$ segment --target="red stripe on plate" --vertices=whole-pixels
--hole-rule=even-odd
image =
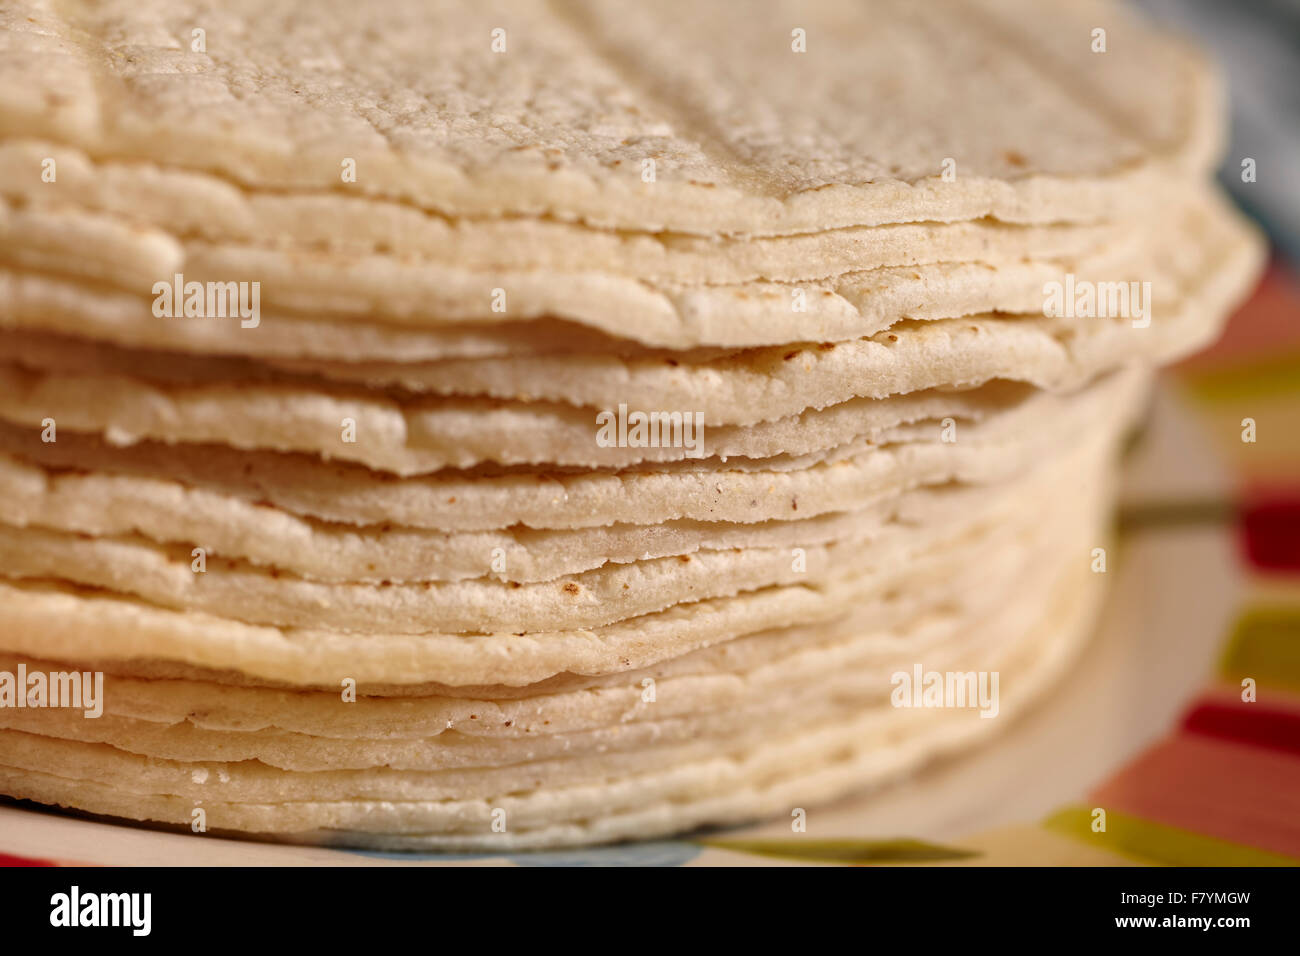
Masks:
[[[50,861],[0,853],[0,867],[51,867],[57,865]]]
[[[1255,847],[1300,859],[1300,761],[1292,754],[1213,738],[1199,733],[1181,733],[1153,747],[1092,794],[1092,805],[1238,844]]]
[[[1234,703],[1206,702],[1195,707],[1184,718],[1183,727],[1186,731],[1218,739],[1234,741],[1300,755],[1300,714],[1259,703],[1238,702]]]
[[[1274,492],[1265,497],[1243,503],[1240,518],[1241,539],[1246,556],[1254,567],[1271,571],[1300,572],[1300,495],[1289,495],[1284,497]]]

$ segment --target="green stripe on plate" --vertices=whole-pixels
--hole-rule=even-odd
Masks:
[[[882,840],[831,839],[805,839],[794,837],[781,839],[721,840],[705,840],[700,842],[709,847],[767,857],[799,861],[847,864],[869,864],[907,862],[939,862],[973,858],[980,854],[975,851],[946,847],[909,838]]]
[[[1119,532],[1125,533],[1154,528],[1225,524],[1235,520],[1237,512],[1235,505],[1226,499],[1198,499],[1194,500],[1140,503],[1121,507],[1118,513]]]
[[[1080,840],[1098,848],[1151,864],[1178,866],[1298,866],[1300,861],[1294,858],[1200,834],[1111,810],[1106,813],[1106,832],[1092,832],[1092,811],[1084,807],[1068,807],[1058,811],[1044,821],[1043,826],[1052,831]]]

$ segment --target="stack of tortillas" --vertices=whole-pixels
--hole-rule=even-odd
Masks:
[[[1219,142],[1218,89],[1202,56],[1109,3],[997,0],[785,2],[331,3],[26,0],[0,14],[0,672],[104,674],[101,717],[31,695],[0,708],[0,793],[89,812],[215,832],[382,847],[527,848],[638,837],[799,812],[841,794],[888,781],[1002,727],[1060,678],[1088,633],[1103,585],[1117,448],[1141,411],[1153,367],[1207,344],[1256,276],[1261,244],[1208,185]]]

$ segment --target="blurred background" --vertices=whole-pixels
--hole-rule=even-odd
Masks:
[[[1228,78],[1232,129],[1230,148],[1220,178],[1242,207],[1251,212],[1269,232],[1279,253],[1293,265],[1300,261],[1300,33],[1300,0],[1136,0],[1136,5],[1149,16],[1188,33],[1218,56]],[[1240,162],[1245,156],[1257,160],[1257,182],[1250,184],[1242,183]]]

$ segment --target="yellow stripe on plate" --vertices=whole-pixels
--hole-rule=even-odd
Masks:
[[[1092,832],[1092,810],[1082,807],[1066,807],[1044,821],[1044,827],[1106,850],[1156,865],[1187,866],[1242,866],[1266,867],[1300,865],[1300,860],[1286,856],[1200,834],[1114,811],[1106,811],[1106,832]]]
[[[1245,678],[1254,678],[1258,690],[1265,691],[1270,685],[1300,692],[1300,606],[1266,605],[1250,608],[1238,618],[1220,663],[1220,675],[1235,686]]]
[[[1255,360],[1234,363],[1225,367],[1184,370],[1180,375],[1182,383],[1195,397],[1208,402],[1231,402],[1239,400],[1291,394],[1300,400],[1300,352],[1287,351],[1283,354]]]

